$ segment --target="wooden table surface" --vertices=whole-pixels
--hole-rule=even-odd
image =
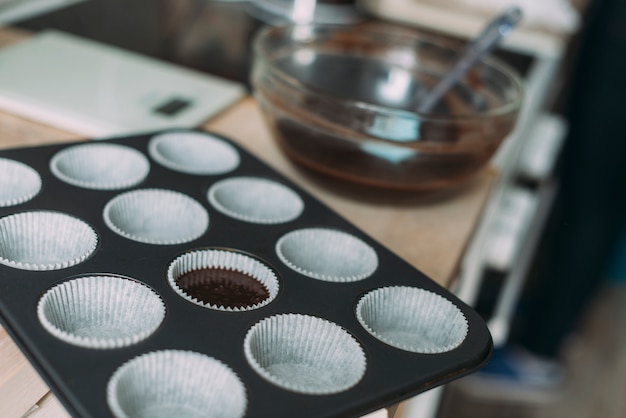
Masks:
[[[488,169],[468,184],[454,191],[436,194],[394,193],[374,190],[337,182],[301,169],[290,162],[275,145],[254,99],[248,97],[206,123],[201,127],[231,138],[269,164],[436,281],[445,286],[449,286],[489,194],[495,175]],[[32,408],[31,417],[66,417],[62,408],[4,331],[0,327],[0,418],[20,417]],[[0,149],[73,141],[81,139],[80,135],[47,126],[0,111]],[[28,34],[10,29],[0,29],[0,47],[26,38]]]

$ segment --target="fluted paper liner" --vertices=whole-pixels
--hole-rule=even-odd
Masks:
[[[397,286],[380,288],[370,292],[361,298],[356,307],[356,316],[361,325],[371,334],[388,345],[408,351],[418,353],[441,353],[453,350],[462,343],[468,333],[468,323],[460,309],[451,302],[438,294],[423,289],[405,286]]]
[[[240,162],[239,154],[233,146],[222,140],[207,133],[179,131],[174,131],[157,135],[149,142],[149,155],[157,162],[163,166],[172,170],[193,175],[215,175],[227,173],[237,168]]]
[[[373,248],[355,236],[338,230],[322,228],[310,228],[292,231],[280,238],[276,245],[276,252],[281,261],[294,270],[303,275],[320,280],[334,282],[352,282],[365,279],[375,272],[378,265],[378,257]]]
[[[171,418],[175,417],[196,418],[240,418],[244,416],[247,405],[246,389],[238,376],[226,365],[216,359],[196,352],[175,350],[162,350],[141,355],[123,364],[112,376],[107,387],[107,402],[111,411],[116,418]]]
[[[274,271],[260,261],[245,254],[230,250],[207,249],[188,252],[178,257],[170,264],[167,274],[168,280],[173,289],[182,297],[191,302],[210,309],[235,312],[252,310],[260,308],[268,304],[274,300],[279,290],[279,283]],[[242,272],[256,280],[267,289],[269,296],[261,302],[243,306],[229,306],[206,303],[189,294],[177,284],[177,280],[184,274],[195,270],[213,268]]]
[[[150,288],[136,281],[116,276],[102,275],[95,275],[74,279],[60,284],[48,290],[40,300],[37,310],[39,319],[46,330],[56,337],[68,343],[84,347],[100,349],[109,349],[122,347],[134,344],[146,338],[154,332],[162,322],[165,315],[165,305],[159,296]]]
[[[132,148],[123,145],[103,143],[89,143],[69,147],[55,154],[50,162],[50,168],[53,174],[62,181],[79,187],[100,190],[111,190],[132,187],[145,179],[149,172],[150,167],[148,159],[140,152]]]
[[[300,215],[304,206],[302,199],[288,187],[276,182],[267,179],[251,177],[236,177],[219,181],[209,189],[208,198],[211,204],[219,211],[233,218],[246,222],[262,224],[276,224],[291,221]]]
[[[344,391],[356,385],[364,375],[366,368],[366,358],[362,348],[352,335],[339,326],[329,321],[311,316],[295,314],[285,314],[269,317],[259,322],[250,329],[245,337],[244,346],[245,355],[252,368],[265,379],[274,384],[285,389],[305,394],[318,395],[332,394]]]
[[[93,228],[81,220],[72,216],[57,212],[45,211],[33,211],[19,213],[0,218],[0,263],[14,268],[26,270],[56,270],[66,268],[82,262],[93,253],[96,247],[98,238]]]
[[[104,209],[104,219],[107,226],[120,235],[132,240],[149,244],[166,245],[186,243],[198,238],[207,230],[209,222],[209,215],[202,205],[193,199],[179,192],[161,189],[140,189],[121,194],[109,201]]]
[[[0,207],[4,207],[16,205],[23,203],[31,199],[39,193],[42,183],[41,178],[36,170],[21,162],[4,158],[0,158]]]

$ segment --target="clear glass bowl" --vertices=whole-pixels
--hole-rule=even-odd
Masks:
[[[485,59],[474,68],[428,113],[419,113],[414,110],[423,94],[431,89],[452,66],[464,46],[460,42],[393,27],[319,25],[267,27],[260,31],[254,40],[254,57],[251,80],[255,97],[278,144],[291,159],[314,170],[355,182],[396,189],[432,190],[445,188],[467,180],[483,168],[515,124],[522,99],[522,87],[519,78],[513,70],[495,60]]]

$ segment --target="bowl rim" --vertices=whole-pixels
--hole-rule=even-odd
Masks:
[[[349,99],[333,96],[299,80],[288,73],[270,64],[268,57],[271,52],[264,44],[269,37],[277,35],[284,36],[298,30],[305,33],[314,33],[319,29],[326,29],[334,32],[352,30],[351,26],[346,25],[319,23],[309,24],[289,23],[277,26],[267,25],[258,31],[252,42],[254,61],[261,60],[270,70],[273,76],[294,89],[324,100],[330,100],[343,106],[358,108],[366,111],[384,114],[392,114],[402,118],[417,118],[423,121],[473,120],[505,115],[520,110],[524,95],[525,94],[521,77],[511,66],[499,60],[489,56],[481,59],[481,63],[507,77],[517,92],[517,97],[513,100],[502,105],[481,113],[462,113],[456,114],[426,113],[378,105],[358,100]],[[428,34],[409,28],[402,28],[378,25],[359,27],[359,33],[366,33],[377,34],[390,37],[409,39],[419,35],[420,39],[440,49],[453,50],[449,45],[440,45],[435,39],[448,40],[450,44],[457,41],[444,35]],[[255,84],[253,79],[251,85]]]

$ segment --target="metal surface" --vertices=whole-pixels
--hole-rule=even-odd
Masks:
[[[241,156],[240,166],[230,173],[218,176],[197,176],[171,171],[152,161],[149,175],[137,188],[168,188],[182,192],[202,203],[210,214],[210,227],[203,236],[185,245],[147,245],[122,238],[107,227],[103,220],[102,207],[119,192],[81,189],[62,182],[50,174],[48,166],[50,157],[70,144],[2,151],[2,157],[19,160],[35,168],[44,178],[45,188],[34,198],[18,207],[0,208],[0,216],[6,216],[17,211],[50,210],[72,214],[93,226],[99,237],[99,245],[94,254],[84,262],[70,268],[50,271],[24,271],[0,265],[0,315],[5,327],[71,414],[83,417],[110,416],[106,402],[106,385],[111,375],[121,364],[142,353],[164,349],[185,349],[207,354],[229,364],[245,383],[248,397],[248,417],[294,417],[294,411],[305,411],[308,416],[344,417],[361,415],[392,404],[472,371],[487,360],[491,351],[491,339],[486,326],[477,314],[455,297],[299,188],[234,144]],[[367,358],[367,370],[362,380],[352,389],[330,396],[306,396],[281,389],[260,378],[245,361],[242,341],[247,329],[265,317],[286,312],[301,313],[328,319],[349,331],[363,347]],[[138,344],[111,350],[93,350],[69,345],[46,332],[38,321],[35,308],[40,297],[50,287],[76,275],[106,272],[134,278],[150,286],[164,299],[167,309],[166,319],[157,332]],[[354,306],[359,297],[370,290],[389,285],[402,285],[422,288],[441,295],[456,305],[466,317],[469,327],[467,337],[456,349],[438,354],[419,354],[394,348],[379,341],[361,327],[354,313]],[[183,252],[202,247],[236,248],[262,259],[277,272],[281,285],[277,299],[263,308],[246,312],[221,312],[202,308],[176,295],[163,276],[170,261]],[[276,240],[287,232],[306,225],[321,225],[345,231],[368,243],[377,252],[379,263],[377,270],[367,279],[350,283],[330,283],[303,277],[283,264],[274,251]],[[274,226],[249,224],[226,217],[213,209],[206,200],[206,189],[223,177],[246,174],[270,178],[287,185],[299,194],[305,204],[304,213],[294,221]],[[146,154],[151,134],[113,139],[113,143],[125,144]]]

